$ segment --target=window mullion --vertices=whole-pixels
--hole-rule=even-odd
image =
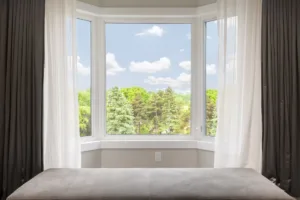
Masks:
[[[195,19],[194,28],[192,36],[192,50],[192,61],[194,61],[194,64],[192,66],[192,122],[192,128],[193,132],[192,133],[197,140],[201,139],[204,131],[204,123],[203,125],[204,119],[204,110],[203,106],[204,98],[204,92],[205,88],[203,79],[204,79],[203,74],[203,60],[204,56],[203,55],[204,53],[203,48],[204,50],[203,43],[203,31],[202,33],[203,28],[201,24],[201,20],[199,17]]]
[[[93,41],[93,56],[94,66],[92,70],[92,90],[93,110],[92,121],[93,135],[96,139],[100,139],[104,137],[105,125],[105,111],[105,73],[106,75],[105,68],[105,63],[104,30],[103,21],[99,18],[95,18],[94,28],[93,35],[94,36]]]

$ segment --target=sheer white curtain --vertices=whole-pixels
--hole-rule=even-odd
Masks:
[[[215,167],[243,167],[252,168],[258,171],[261,170],[262,121],[261,114],[261,62],[260,54],[261,50],[261,0],[219,0],[218,3],[219,54],[219,60],[218,64],[219,70],[218,116],[218,124],[215,147]]]
[[[80,140],[78,120],[78,104],[76,90],[76,50],[75,33],[76,19],[75,17],[76,1],[72,0],[46,0],[45,33],[45,65],[44,88],[44,168],[58,168],[62,167],[77,168],[81,166],[81,157]]]

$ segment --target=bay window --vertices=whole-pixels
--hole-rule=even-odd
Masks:
[[[190,13],[193,9],[183,10],[177,14],[176,9],[157,10],[149,9],[143,11],[131,8],[131,12],[125,9],[99,10],[93,7],[82,4],[84,8],[78,8],[77,33],[77,54],[78,58],[77,69],[78,73],[77,80],[79,107],[79,113],[80,133],[84,141],[127,140],[152,140],[156,141],[165,140],[173,141],[184,140],[211,140],[216,133],[217,115],[217,74],[218,40],[217,25],[214,12],[215,7],[209,8],[209,13],[204,9]],[[135,11],[137,14],[127,14]]]

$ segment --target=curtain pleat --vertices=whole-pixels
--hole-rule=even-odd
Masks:
[[[296,0],[263,0],[262,28],[262,103],[263,125],[263,173],[266,177],[271,179],[283,189],[294,196],[300,196],[300,100],[300,67],[299,63],[300,53],[300,1]]]
[[[44,60],[44,26],[45,0],[1,0],[0,3],[0,196],[1,200],[5,200],[8,195],[28,180],[43,170],[43,159],[42,122],[43,100],[43,82]]]
[[[215,142],[214,167],[221,168],[227,167],[252,168],[260,172],[261,170],[261,158],[262,154],[261,149],[262,128],[261,119],[261,55],[260,51],[261,45],[261,0],[217,0],[218,10],[219,51],[218,68],[218,124]]]
[[[45,39],[45,69],[44,92],[44,168],[81,168],[81,148],[79,128],[78,99],[76,88],[77,63],[76,48],[76,1],[62,0],[46,0],[45,23],[45,28],[46,32]]]

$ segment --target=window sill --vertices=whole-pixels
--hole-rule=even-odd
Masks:
[[[212,141],[207,141],[187,140],[177,140],[169,141],[171,140],[162,141],[152,140],[154,141],[146,140],[148,141],[134,140],[116,140],[112,141],[106,140],[99,140],[97,141],[93,141],[85,142],[81,143],[81,150],[82,152],[95,150],[100,149],[199,149],[209,151],[214,151],[214,142]]]

